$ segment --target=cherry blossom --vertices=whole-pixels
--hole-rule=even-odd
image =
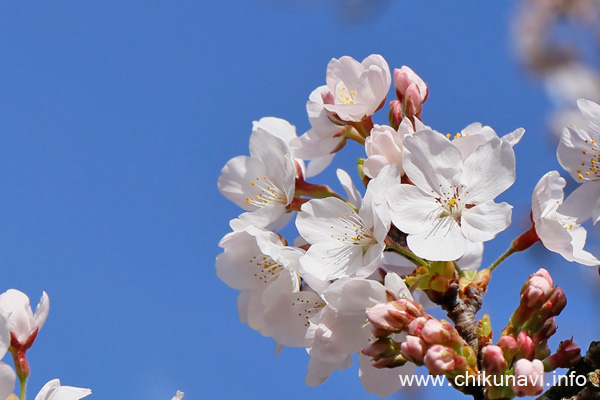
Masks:
[[[478,148],[463,161],[460,150],[442,135],[427,129],[404,139],[403,169],[414,185],[402,184],[391,187],[386,194],[393,223],[399,229],[408,234],[407,242],[409,247],[416,255],[431,260],[455,260],[464,255],[468,242],[484,242],[493,238],[510,224],[512,207],[506,203],[495,203],[493,199],[513,184],[515,177],[515,158],[511,145],[495,138]]]
[[[566,184],[565,180],[561,177],[557,171],[550,171],[542,177],[536,186],[532,198],[532,214],[535,230],[540,240],[547,249],[560,254],[569,261],[574,261],[584,265],[599,265],[600,261],[587,251],[583,250],[586,240],[587,233],[584,227],[578,224],[576,217],[565,214],[569,209],[560,207],[563,203],[563,190]]]
[[[326,80],[328,88],[332,96],[326,98],[324,108],[342,121],[355,122],[361,122],[363,118],[372,116],[384,103],[391,84],[391,76],[388,64],[381,55],[370,55],[360,63],[351,57],[347,56],[332,60],[328,63]]]
[[[398,169],[387,168],[380,176],[369,183],[365,197],[358,211],[345,202],[337,198],[313,199],[303,205],[296,221],[297,230],[311,245],[306,254],[300,260],[302,270],[322,280],[351,276],[358,273],[364,276],[370,275],[377,267],[385,245],[384,243],[390,224],[382,188],[399,181]]]
[[[561,137],[557,152],[558,159],[562,167],[578,182],[583,184],[571,194],[569,202],[573,204],[568,207],[574,214],[580,223],[590,218],[596,223],[600,220],[600,111],[600,105],[588,100],[580,99],[577,103],[586,123],[586,129],[581,129],[573,126],[565,128]]]
[[[43,325],[49,313],[49,298],[44,291],[35,311],[33,314],[28,296],[18,290],[10,289],[0,295],[0,313],[9,314],[8,321],[11,335],[18,344],[24,345],[30,341],[29,346],[32,344],[33,340]]]
[[[232,228],[239,230],[248,225],[253,225],[265,228],[279,220],[279,225],[284,225],[288,222],[291,215],[286,216],[286,207],[293,199],[295,186],[296,170],[292,156],[286,143],[282,140],[261,129],[254,131],[250,138],[250,156],[239,156],[229,160],[222,170],[218,182],[219,191],[227,198],[242,208],[251,212],[241,215],[236,224],[232,223]]]

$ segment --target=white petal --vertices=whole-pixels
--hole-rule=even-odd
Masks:
[[[413,253],[418,256],[433,261],[450,261],[455,260],[463,256],[466,250],[466,239],[463,235],[460,228],[454,219],[450,217],[439,218],[438,226],[427,232],[419,234],[408,234],[407,241],[408,246]]]
[[[36,394],[35,400],[77,400],[89,396],[93,392],[89,389],[67,386],[61,386],[59,379],[54,379],[45,384],[37,395]]]
[[[336,172],[337,177],[346,193],[349,202],[357,208],[360,208],[362,201],[362,197],[360,193],[356,188],[349,174],[345,170],[341,169],[337,169]]]
[[[507,228],[511,222],[512,208],[509,204],[504,202],[499,204],[490,200],[463,211],[461,219],[463,233],[468,240],[472,242],[484,242],[492,239],[500,232]]]
[[[439,204],[435,198],[425,193],[415,186],[407,184],[401,184],[390,187],[386,193],[390,216],[393,223],[397,228],[406,233],[413,234],[419,234],[431,231],[435,225],[439,222],[439,217],[442,211]]]
[[[578,224],[581,224],[593,216],[594,211],[599,208],[600,194],[600,181],[589,181],[581,185],[567,197],[564,202],[560,207],[560,213],[568,216],[575,217]],[[594,217],[594,223],[597,221]]]
[[[380,397],[387,397],[398,391],[402,387],[400,379],[397,377],[400,375],[413,375],[415,367],[414,364],[408,363],[403,366],[394,368],[381,368],[381,369],[373,367],[370,358],[362,354],[359,354],[359,361],[360,365],[359,376],[366,392],[375,394]]]
[[[440,133],[433,131],[420,131],[411,136],[406,137],[404,142],[403,159],[403,168],[406,174],[414,184],[426,193],[436,193],[440,195],[444,192],[448,192],[454,185],[458,184],[462,171],[462,159],[460,151],[445,137]]]
[[[465,184],[467,189],[466,197],[465,201],[472,204],[476,204],[491,200],[510,187],[515,182],[515,157],[513,149],[508,143],[495,139],[480,147],[464,161],[464,170],[461,182]]]
[[[352,356],[348,355],[341,360],[342,361],[328,362],[311,356],[308,366],[308,372],[304,382],[311,387],[315,387],[320,385],[325,382],[328,377],[336,370],[342,370],[346,369],[352,365]]]

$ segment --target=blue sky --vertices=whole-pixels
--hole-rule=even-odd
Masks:
[[[381,2],[375,15],[360,22],[343,13],[334,3],[247,0],[215,1],[106,1],[98,2],[68,1],[0,4],[0,265],[4,272],[0,290],[15,288],[25,291],[36,305],[43,289],[50,295],[50,316],[29,353],[31,368],[30,399],[45,382],[58,376],[64,384],[92,388],[96,399],[170,399],[178,388],[186,392],[186,399],[217,398],[367,398],[354,369],[335,374],[321,387],[314,389],[303,384],[308,358],[302,349],[286,349],[275,358],[273,342],[238,322],[236,292],[218,280],[213,269],[220,238],[228,232],[228,222],[241,211],[218,194],[216,184],[219,172],[228,159],[246,153],[252,122],[268,115],[288,119],[302,134],[309,126],[304,106],[312,89],[324,84],[327,61],[346,55],[361,59],[373,53],[383,54],[392,68],[408,65],[428,82],[431,93],[423,114],[424,122],[443,132],[456,132],[475,120],[491,126],[501,135],[523,125],[528,132],[517,148],[517,184],[501,198],[515,206],[512,227],[486,248],[484,263],[491,263],[527,225],[532,187],[547,170],[560,169],[545,119],[551,107],[540,85],[519,67],[511,49],[509,27],[514,11],[514,2],[440,2]],[[568,315],[559,318],[558,340],[572,336],[583,345],[599,338],[597,314],[590,305],[597,300],[598,277],[593,269],[569,263],[536,247],[527,254],[516,255],[496,270],[483,312],[490,312],[494,328],[499,331],[518,302],[518,292],[526,277],[540,267],[547,267],[569,296]],[[351,145],[335,164],[351,169],[362,149]],[[440,388],[412,395],[438,399]],[[331,184],[332,172],[321,178]]]

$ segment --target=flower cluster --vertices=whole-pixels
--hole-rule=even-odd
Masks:
[[[600,106],[582,101],[579,106],[590,123],[588,132],[569,127],[558,151],[562,166],[583,184],[563,203],[565,182],[555,170],[545,175],[532,192],[532,228],[514,241],[508,251],[488,268],[480,268],[484,244],[511,225],[512,205],[495,200],[516,182],[514,147],[525,133],[522,127],[500,138],[491,127],[474,122],[457,134],[444,134],[424,124],[422,116],[430,88],[413,70],[405,66],[392,72],[381,55],[371,55],[360,62],[348,56],[331,60],[327,67],[326,84],[313,90],[306,107],[311,128],[299,137],[292,123],[269,116],[254,123],[249,146],[250,156],[237,156],[225,164],[218,181],[219,192],[246,211],[230,222],[231,231],[220,242],[223,251],[216,259],[216,274],[228,285],[240,291],[238,302],[239,318],[255,330],[274,339],[279,345],[306,348],[310,357],[306,382],[310,385],[321,385],[333,371],[348,368],[355,353],[360,361],[360,377],[366,391],[385,397],[400,389],[399,374],[411,374],[415,365],[425,365],[432,374],[445,374],[451,381],[459,374],[493,373],[519,376],[538,371],[541,362],[547,368],[568,364],[563,353],[573,350],[568,342],[552,357],[545,343],[555,327],[554,319],[566,302],[563,291],[555,287],[548,273],[541,269],[524,285],[520,304],[497,345],[492,345],[488,315],[478,322],[473,318],[480,307],[493,270],[503,259],[540,241],[549,250],[561,254],[565,259],[587,265],[600,265],[596,257],[584,250],[586,231],[581,225],[587,218],[600,219],[596,162],[600,162],[600,130]],[[348,171],[336,170],[343,196],[326,184],[309,182],[330,164],[334,156],[350,141],[364,145],[364,154],[358,161],[358,174],[365,191],[357,189]],[[535,390],[481,386],[463,392],[485,391],[492,398],[508,398],[530,394]],[[389,103],[389,125],[375,124],[372,116],[383,107],[393,82],[396,98]],[[437,320],[423,310],[437,304],[445,310],[453,323]],[[295,218],[296,237],[289,238],[292,227],[283,228]]]

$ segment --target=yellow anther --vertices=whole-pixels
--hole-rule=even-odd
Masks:
[[[578,178],[581,179],[583,178],[582,174],[578,174]]]

